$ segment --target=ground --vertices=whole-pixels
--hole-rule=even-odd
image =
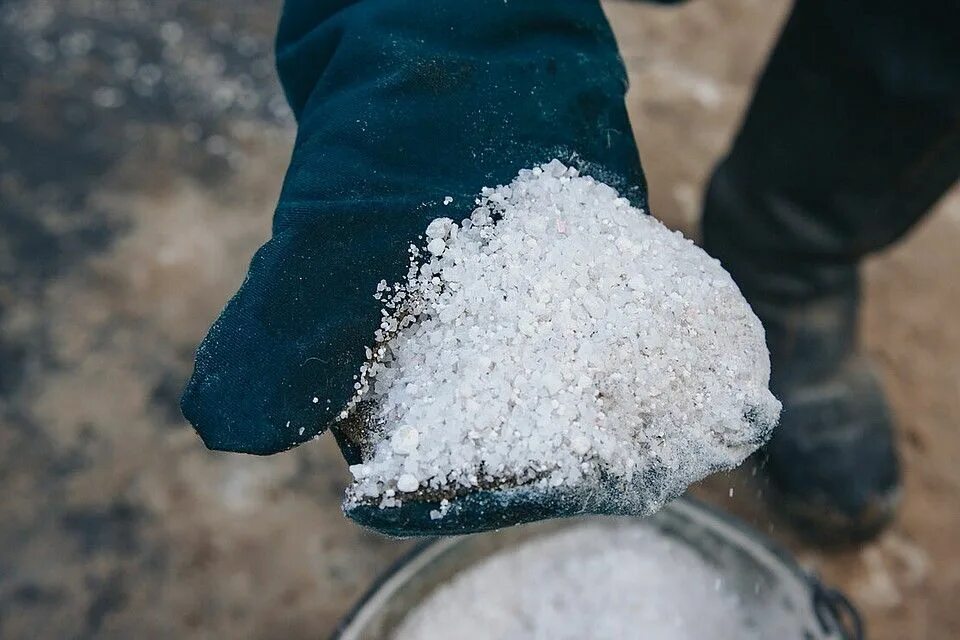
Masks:
[[[177,399],[198,341],[241,280],[253,250],[265,239],[295,130],[271,71],[270,46],[278,3],[249,0],[214,4],[191,1],[9,0],[0,7],[0,405],[0,638],[324,637],[370,582],[410,545],[362,531],[339,514],[346,469],[329,437],[269,459],[207,452],[177,412]],[[960,345],[958,259],[960,196],[955,190],[907,240],[868,263],[863,341],[880,364],[899,422],[907,489],[901,517],[887,534],[859,550],[824,552],[802,546],[764,510],[750,470],[710,480],[698,492],[738,513],[794,550],[802,563],[848,593],[867,617],[871,639],[960,637],[960,548],[956,533],[960,519]],[[650,183],[654,213],[694,236],[704,177],[727,145],[788,4],[782,0],[699,0],[673,9],[612,0],[606,4],[631,75],[629,107]]]

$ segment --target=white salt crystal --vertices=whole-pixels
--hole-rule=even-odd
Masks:
[[[573,452],[579,455],[585,455],[590,449],[590,440],[582,434],[576,434],[570,438],[570,445]]]
[[[425,231],[425,236],[430,239],[445,238],[450,234],[450,230],[455,224],[452,219],[442,217],[433,220],[427,227]]]
[[[419,486],[418,478],[408,473],[400,475],[397,481],[397,489],[403,492],[412,492],[417,490]]]
[[[563,380],[560,374],[556,370],[552,370],[543,376],[543,385],[551,395],[555,394],[560,391],[563,385]]]
[[[368,468],[363,464],[349,465],[349,470],[355,479],[359,480],[366,476],[368,472]]]
[[[397,430],[391,438],[391,446],[394,452],[399,454],[406,455],[413,453],[416,450],[419,443],[419,433],[416,428],[409,426],[404,426]]]
[[[363,452],[364,471],[348,491],[347,507],[395,488],[407,492],[423,486],[464,489],[478,485],[477,472],[523,484],[589,485],[599,477],[630,479],[650,470],[672,474],[665,486],[686,485],[713,471],[737,465],[760,444],[778,418],[780,405],[767,389],[770,365],[761,324],[719,263],[683,237],[632,206],[608,186],[555,162],[523,172],[511,185],[484,189],[469,220],[460,225],[446,217],[434,220],[426,227],[427,255],[412,247],[412,267],[405,282],[396,287],[377,286],[385,301],[383,324],[372,360],[360,372],[356,399],[371,402],[367,428],[378,437]]]

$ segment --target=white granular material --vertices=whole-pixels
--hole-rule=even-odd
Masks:
[[[584,640],[625,640],[629,639],[670,640],[759,640],[757,632],[750,629],[744,606],[720,573],[688,547],[646,527],[635,525],[606,526],[586,523],[571,530],[527,542],[514,549],[494,554],[440,587],[401,621],[393,640]]]
[[[592,482],[600,475],[627,480],[654,467],[686,485],[720,468],[734,467],[759,446],[777,420],[781,406],[768,390],[769,360],[761,324],[719,262],[618,195],[614,189],[556,161],[522,172],[510,185],[484,189],[471,216],[459,224],[445,217],[433,221],[425,231],[426,252],[413,247],[407,282],[390,286],[382,281],[376,295],[385,302],[382,325],[356,384],[357,396],[345,416],[366,405],[365,428],[373,436],[360,463],[351,467],[355,482],[348,491],[347,504],[375,501],[385,508],[399,505],[413,493],[454,489],[461,492],[507,479],[519,486],[574,487]]]

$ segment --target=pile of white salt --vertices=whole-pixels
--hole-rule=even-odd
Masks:
[[[526,542],[515,549],[495,554],[460,574],[428,596],[426,600],[406,616],[395,633],[394,640],[562,640],[643,638],[653,640],[751,640],[759,637],[749,629],[743,605],[716,569],[706,563],[694,550],[637,523],[617,525],[580,524],[570,530]]]
[[[653,467],[684,486],[714,471],[737,465],[761,444],[779,417],[780,403],[768,392],[769,360],[761,324],[719,262],[618,195],[614,189],[556,161],[521,173],[511,184],[483,191],[471,216],[459,223],[441,217],[426,228],[425,251],[413,246],[406,282],[380,285],[376,296],[384,301],[383,322],[356,383],[357,395],[342,417],[366,405],[364,430],[371,436],[361,463],[350,467],[355,481],[348,491],[346,505],[372,502],[386,509],[437,490],[467,491],[502,481],[534,487],[580,487],[595,482],[599,474],[627,481]]]

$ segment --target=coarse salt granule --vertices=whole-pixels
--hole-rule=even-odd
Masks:
[[[379,501],[382,508],[397,506],[417,492],[470,490],[507,479],[517,485],[584,486],[601,475],[628,480],[653,468],[687,484],[721,468],[734,467],[761,444],[777,420],[781,404],[768,392],[769,362],[762,326],[719,262],[618,195],[614,189],[555,161],[523,172],[510,185],[484,189],[472,215],[458,224],[446,217],[432,221],[425,231],[426,253],[411,246],[411,266],[404,284],[377,287],[377,297],[385,302],[383,321],[359,377],[358,392],[345,416],[362,404],[367,435],[362,463],[350,467],[355,481],[348,491],[346,505]]]

